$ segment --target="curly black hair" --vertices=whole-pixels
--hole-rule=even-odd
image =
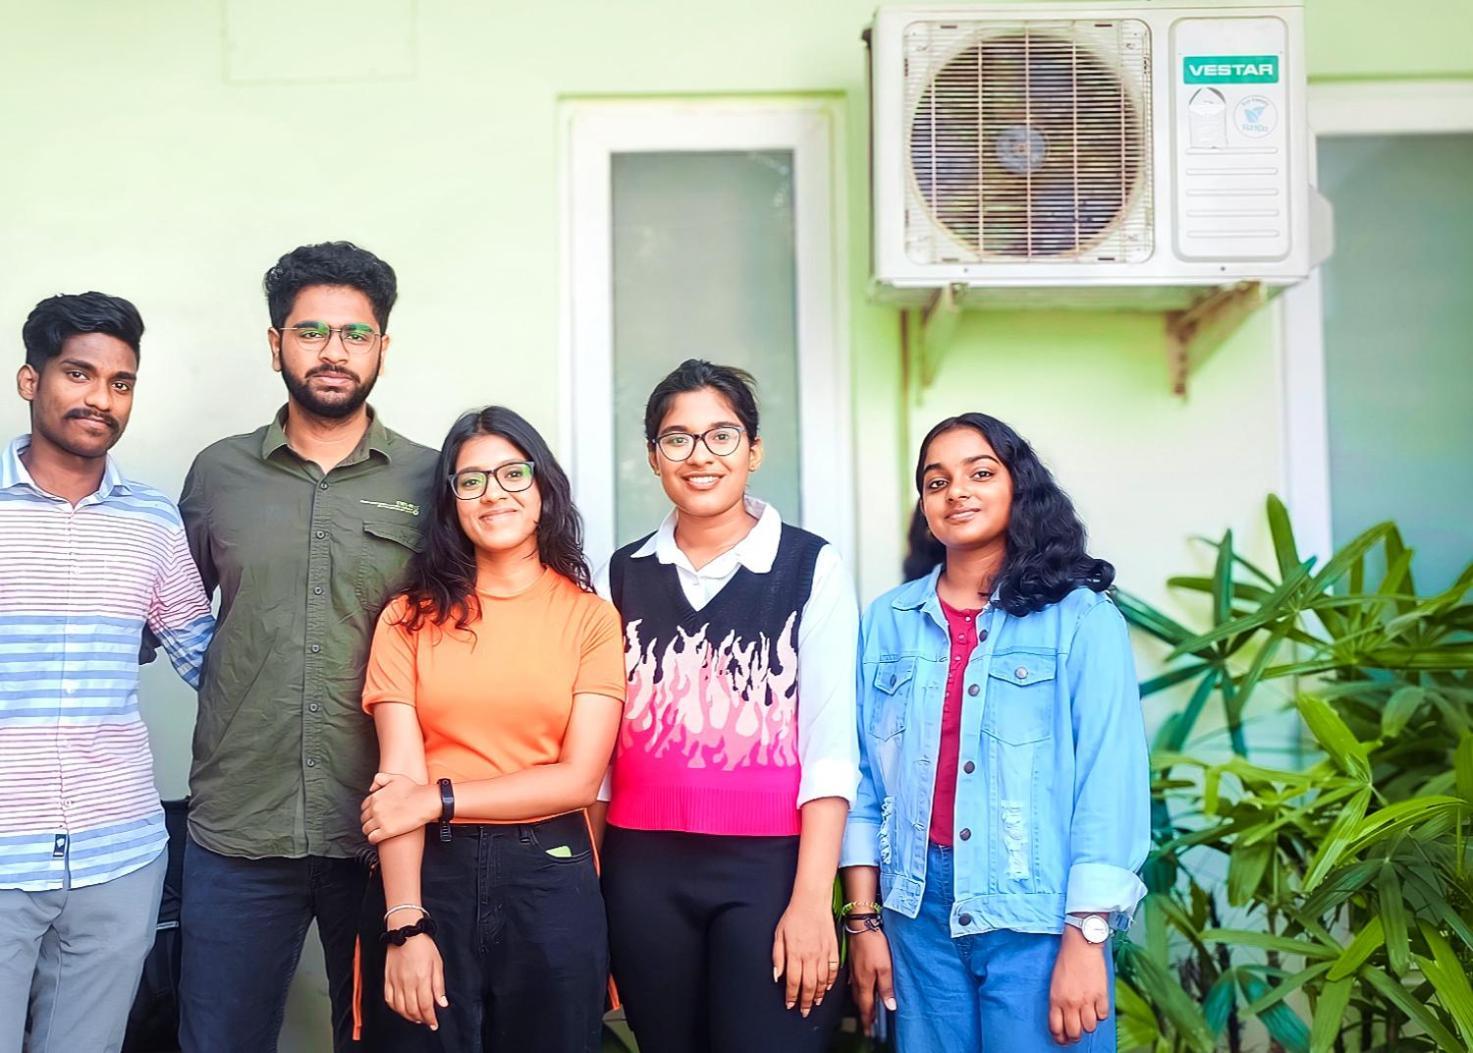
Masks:
[[[301,290],[311,286],[346,286],[362,292],[371,303],[375,319],[381,331],[386,331],[390,312],[397,299],[397,277],[392,267],[374,254],[347,241],[336,241],[299,247],[284,255],[266,272],[263,281],[272,326],[278,328],[284,325]]]
[[[973,428],[984,437],[1010,474],[1013,490],[1003,566],[994,584],[997,605],[1010,615],[1021,616],[1042,610],[1081,586],[1100,593],[1110,589],[1116,573],[1111,563],[1086,553],[1086,531],[1072,504],[1028,442],[1004,422],[983,413],[971,412],[943,419],[930,430],[921,444],[915,472],[916,490],[921,493],[928,448],[935,437],[957,428]],[[923,576],[945,561],[945,547],[929,533],[921,502],[918,497],[908,535],[909,550],[902,566],[906,581]]]
[[[511,443],[533,464],[534,482],[542,503],[536,534],[541,564],[575,582],[583,591],[593,591],[591,572],[583,552],[583,524],[573,501],[570,481],[538,431],[514,410],[497,405],[463,413],[444,438],[436,468],[437,489],[424,550],[413,557],[407,571],[407,585],[402,593],[409,601],[401,623],[411,633],[427,622],[439,626],[451,621],[457,629],[466,630],[479,613],[475,600],[476,562],[474,547],[459,525],[455,497],[449,483],[463,445],[474,436],[497,435]]]

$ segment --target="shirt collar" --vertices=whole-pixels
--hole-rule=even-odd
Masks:
[[[912,580],[898,589],[892,600],[892,608],[899,610],[922,610],[937,624],[944,629],[947,623],[937,589],[940,575],[945,563],[938,565],[926,576]],[[996,615],[997,592],[995,588],[986,605],[987,617]]]
[[[702,572],[720,574],[734,562],[756,573],[769,573],[775,559],[781,538],[782,520],[776,508],[748,494],[744,499],[746,511],[757,519],[757,523],[740,542],[702,568]],[[675,541],[675,529],[678,513],[673,508],[658,529],[630,558],[640,558],[654,555],[660,563],[682,566],[696,572]]]
[[[352,453],[341,462],[339,467],[344,467],[363,461],[370,452],[377,453],[391,463],[390,434],[370,405],[367,410],[369,421],[368,429]],[[262,444],[261,455],[263,460],[269,460],[272,455],[289,444],[284,428],[287,414],[287,406],[283,405],[268,424]]]
[[[31,445],[31,437],[28,433],[16,437],[9,443],[0,459],[0,491],[25,485],[43,496],[56,497],[37,485],[19,456]],[[116,494],[131,493],[132,485],[123,475],[114,458],[109,453],[105,460],[104,472],[95,496],[101,501]]]

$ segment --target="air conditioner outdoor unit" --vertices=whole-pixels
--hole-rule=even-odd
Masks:
[[[919,302],[944,288],[963,301],[1182,309],[1219,287],[1259,281],[1265,287],[1286,286],[1305,278],[1330,250],[1329,207],[1311,187],[1301,4],[1290,0],[1270,6],[1231,0],[1120,0],[1114,3],[993,3],[881,6],[871,28],[873,267],[876,296],[896,303]]]

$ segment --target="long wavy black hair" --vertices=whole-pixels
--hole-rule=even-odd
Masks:
[[[1092,557],[1086,551],[1086,531],[1072,504],[1028,442],[1004,422],[983,413],[971,412],[943,419],[930,430],[921,444],[915,472],[915,486],[921,494],[929,446],[938,435],[959,428],[973,428],[984,437],[1010,474],[1013,489],[1011,509],[1006,531],[1004,563],[994,585],[997,606],[1015,617],[1037,612],[1082,586],[1097,592],[1107,591],[1114,581],[1115,569],[1108,561]],[[930,534],[921,501],[918,497],[908,534],[909,550],[902,567],[906,580],[923,576],[945,561],[946,548]]]
[[[451,621],[457,629],[465,630],[478,614],[475,597],[476,565],[474,546],[459,525],[456,509],[457,499],[448,484],[463,445],[474,436],[497,435],[511,443],[533,464],[533,479],[542,503],[536,534],[540,563],[576,583],[583,591],[592,591],[592,576],[583,552],[583,525],[573,501],[570,481],[539,432],[519,414],[501,405],[463,413],[444,438],[436,468],[436,494],[424,549],[410,561],[404,593],[409,603],[401,623],[411,632],[427,622],[439,626]]]

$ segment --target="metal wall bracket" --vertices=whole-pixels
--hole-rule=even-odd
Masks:
[[[1189,378],[1242,324],[1246,319],[1267,301],[1267,295],[1260,281],[1245,281],[1215,290],[1184,310],[1166,312],[1164,317],[1169,375],[1173,394],[1186,397]]]
[[[960,284],[953,283],[937,289],[920,313],[918,339],[921,389],[929,389],[938,375],[941,363],[951,345],[961,313],[960,299],[965,287]]]

